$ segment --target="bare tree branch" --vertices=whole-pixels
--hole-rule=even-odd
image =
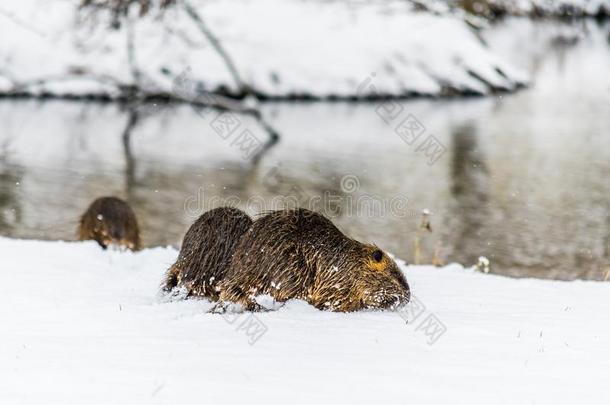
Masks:
[[[235,64],[218,39],[208,27],[192,5],[190,4],[188,0],[184,0],[183,5],[187,13],[195,22],[200,30],[214,48],[221,58],[222,58],[230,72],[237,86],[238,90],[244,94],[250,94],[250,88],[246,86],[237,69]]]

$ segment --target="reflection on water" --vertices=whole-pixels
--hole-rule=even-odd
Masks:
[[[264,110],[284,136],[259,162],[246,161],[230,139],[219,138],[204,115],[185,105],[131,109],[109,104],[65,102],[0,101],[0,234],[16,237],[74,240],[78,217],[95,197],[114,194],[130,201],[138,215],[146,245],[178,244],[189,224],[201,212],[224,203],[236,204],[253,214],[283,205],[308,205],[331,216],[340,228],[357,239],[373,242],[407,260],[414,261],[414,247],[423,208],[431,211],[432,232],[420,232],[421,261],[430,262],[434,256],[444,262],[457,261],[471,266],[480,255],[490,258],[492,272],[518,276],[601,279],[610,265],[610,138],[607,134],[610,122],[610,47],[606,40],[610,27],[587,22],[573,26],[510,20],[485,32],[485,40],[532,74],[534,86],[516,94],[496,97],[453,100],[418,100],[400,103],[405,115],[412,113],[447,150],[433,165],[415,144],[407,144],[377,113],[377,104],[316,103],[312,104],[267,104]],[[263,141],[266,136],[249,117],[239,117],[243,125]]]
[[[21,182],[21,168],[11,168],[5,163],[7,159],[5,152],[0,155],[0,230],[8,232],[13,231],[16,226],[21,223],[22,217],[20,204],[19,206],[18,187]]]
[[[453,197],[449,210],[447,229],[451,229],[448,238],[447,244],[452,250],[450,256],[460,256],[465,263],[475,263],[480,252],[488,251],[489,236],[485,234],[490,221],[489,214],[490,175],[482,149],[478,146],[479,138],[474,127],[470,125],[455,128],[451,135],[450,190]]]

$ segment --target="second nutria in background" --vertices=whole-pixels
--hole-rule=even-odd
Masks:
[[[168,271],[162,287],[167,292],[176,287],[184,287],[188,296],[194,296],[214,300],[218,299],[218,283],[222,281],[229,267],[235,248],[242,236],[252,224],[252,219],[241,210],[229,207],[221,207],[209,211],[201,215],[191,226],[184,237],[178,259]]]
[[[139,250],[141,247],[141,242],[138,224],[135,214],[129,205],[124,201],[115,197],[101,197],[93,201],[81,218],[78,231],[78,240],[96,240],[100,246],[105,249],[110,246],[115,245],[132,250]]]

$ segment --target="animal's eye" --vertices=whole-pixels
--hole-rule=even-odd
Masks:
[[[377,249],[372,254],[373,259],[377,262],[381,262],[383,258],[383,253],[381,250]]]

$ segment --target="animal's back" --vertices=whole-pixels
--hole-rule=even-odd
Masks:
[[[249,297],[261,294],[270,294],[279,301],[295,298],[306,299],[305,295],[314,281],[315,271],[319,264],[315,261],[328,260],[329,248],[341,250],[349,241],[329,220],[321,215],[304,209],[271,212],[257,219],[245,234],[237,247],[229,270],[225,280],[221,285],[221,300],[239,302],[247,309],[253,309],[253,304]],[[249,291],[243,290],[246,285]]]
[[[408,302],[410,295],[408,283],[394,261],[376,246],[355,240],[345,235],[328,219],[322,215],[305,209],[270,212],[256,220],[237,245],[230,267],[223,281],[219,286],[221,307],[217,308],[222,311],[231,303],[239,304],[244,310],[258,310],[262,308],[256,297],[268,295],[277,301],[282,302],[292,299],[302,299],[320,309],[349,312],[361,309],[380,309],[393,308]]]
[[[185,235],[178,259],[168,271],[164,284],[164,289],[168,291],[177,286],[186,288],[188,295],[202,297],[214,300],[218,298],[217,284],[224,279],[227,272],[235,249],[244,233],[248,230],[252,223],[252,219],[241,210],[229,207],[221,207],[209,211],[203,214],[194,222]]]

